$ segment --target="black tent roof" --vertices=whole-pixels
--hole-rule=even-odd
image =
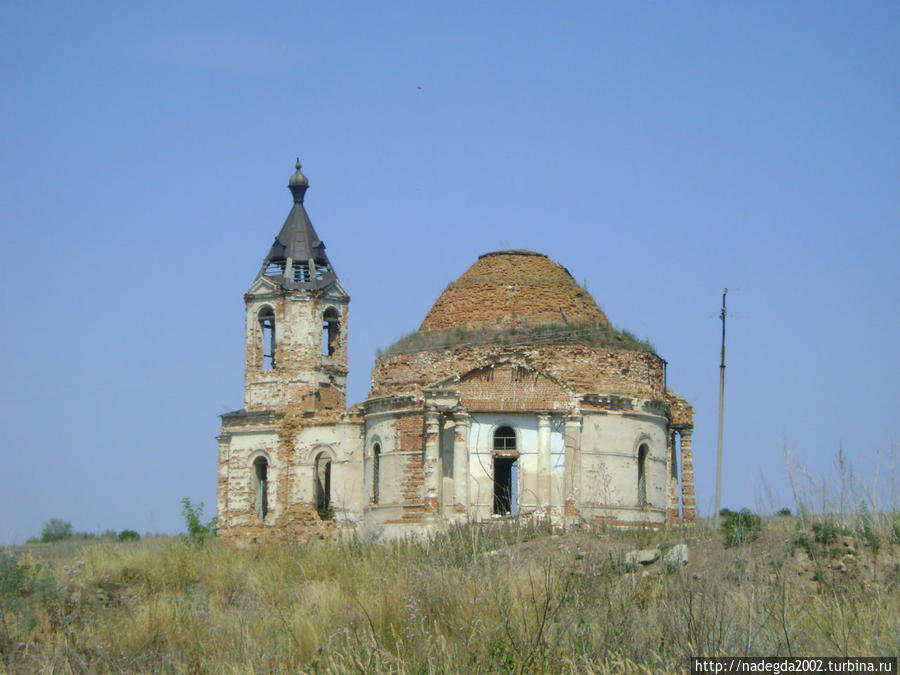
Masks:
[[[316,232],[302,203],[309,183],[300,170],[301,166],[298,159],[295,172],[287,184],[294,198],[294,203],[263,264],[260,274],[276,281],[284,288],[290,290],[317,290],[325,287],[338,278],[327,256],[324,244]]]

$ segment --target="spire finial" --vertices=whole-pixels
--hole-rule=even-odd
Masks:
[[[296,160],[295,165],[296,170],[289,180],[288,186],[293,196],[295,203],[302,203],[307,189],[308,189],[308,180],[301,171],[301,164],[298,157]]]

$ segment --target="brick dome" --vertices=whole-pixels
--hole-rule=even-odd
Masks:
[[[458,329],[493,328],[500,329],[544,324],[609,325],[609,321],[589,293],[578,285],[567,269],[549,259],[546,255],[526,250],[506,250],[483,254],[458,280],[449,285],[438,298],[420,326],[420,331],[445,331]]]

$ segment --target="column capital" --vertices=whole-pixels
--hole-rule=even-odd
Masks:
[[[468,425],[470,421],[470,416],[467,410],[458,410],[452,412],[453,419],[456,424],[463,424]]]

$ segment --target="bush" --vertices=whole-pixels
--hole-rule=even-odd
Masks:
[[[794,541],[794,545],[804,549],[809,556],[812,557],[814,551],[813,547],[813,543],[806,532],[799,532]]]
[[[779,510],[778,509],[777,515],[779,516],[783,516],[788,517],[792,515],[790,509],[788,508],[783,508]]]
[[[755,540],[760,536],[762,529],[762,522],[760,516],[745,508],[738,512],[733,512],[727,509],[721,509],[720,514],[724,519],[720,528],[725,538],[725,544],[729,547],[740,545]]]
[[[127,529],[122,531],[118,534],[117,539],[119,542],[123,542],[136,541],[140,540],[140,535],[136,531]]]
[[[20,564],[15,556],[3,554],[0,557],[0,597],[8,603],[23,595],[27,594],[28,590],[28,565]]]
[[[849,531],[844,527],[829,519],[812,525],[812,529],[815,541],[820,544],[827,545],[834,543],[839,536],[850,534]]]
[[[73,534],[71,523],[57,519],[49,519],[43,526],[40,541],[45,543],[59,541],[71,538]]]
[[[194,505],[188,497],[182,498],[182,514],[185,520],[188,536],[192,542],[198,545],[204,544],[207,540],[216,536],[217,532],[216,519],[212,519],[205,524],[201,521],[204,505],[203,501]]]

